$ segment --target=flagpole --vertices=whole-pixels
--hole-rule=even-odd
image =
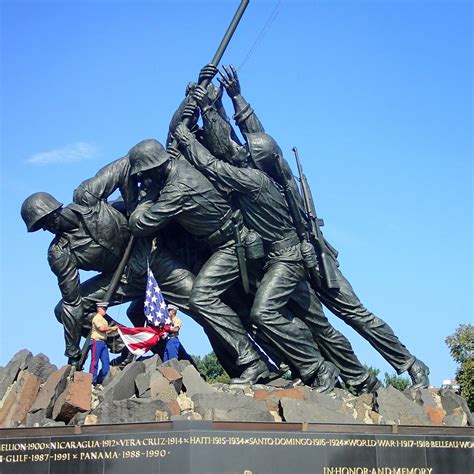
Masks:
[[[109,303],[115,293],[123,273],[125,267],[128,262],[133,246],[135,237],[131,236],[127,246],[121,259],[117,267],[109,284],[103,299],[103,303]],[[82,370],[89,351],[89,345],[91,337],[92,331],[92,327],[87,336],[81,352],[81,357],[77,369]]]

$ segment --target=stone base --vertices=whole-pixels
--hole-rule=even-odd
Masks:
[[[266,422],[260,423],[197,421],[179,421],[172,422],[38,428],[6,429],[0,430],[0,473],[5,474],[81,474],[127,474],[131,472],[188,473],[216,474],[231,473],[257,474],[270,473],[295,474],[299,473],[324,474],[419,474],[470,473],[474,471],[473,454],[474,430],[469,427],[464,428],[388,425],[358,425]]]

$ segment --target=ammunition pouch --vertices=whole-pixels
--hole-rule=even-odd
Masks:
[[[244,239],[245,254],[247,259],[252,260],[263,258],[265,256],[265,252],[262,238],[257,232],[252,229],[250,229]]]
[[[300,245],[301,252],[303,257],[303,261],[306,268],[309,270],[313,268],[318,268],[318,262],[316,252],[313,245],[305,240]]]

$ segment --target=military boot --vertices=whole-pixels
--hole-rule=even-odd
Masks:
[[[377,392],[376,391],[381,387],[381,383],[375,375],[371,373],[370,372],[368,376],[361,384],[354,386],[357,395]]]
[[[430,371],[428,367],[420,360],[417,358],[408,371],[409,374],[413,383],[410,387],[411,390],[415,390],[421,388],[429,388],[429,375]]]
[[[251,363],[247,367],[238,378],[230,379],[229,384],[248,384],[265,383],[268,379],[270,377],[270,373],[265,363],[260,360],[258,360]]]
[[[311,386],[313,387],[315,391],[320,393],[331,392],[334,388],[337,382],[340,371],[335,365],[330,362],[326,361],[321,365]]]
[[[80,371],[82,370],[82,367],[80,363],[81,361],[81,356],[77,357],[69,357],[68,360],[68,365],[71,365],[75,370]]]
[[[117,357],[110,362],[110,365],[113,366],[117,367],[120,369],[122,369],[127,365],[134,361],[134,355],[126,348],[125,348],[121,351],[121,355]]]
[[[125,359],[119,364],[118,368],[122,369],[131,363],[135,361],[135,357],[134,354],[130,353],[125,357]]]

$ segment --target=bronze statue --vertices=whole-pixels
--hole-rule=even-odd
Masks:
[[[27,198],[22,205],[21,214],[30,233],[42,229],[52,232],[55,236],[48,250],[48,259],[51,269],[58,279],[58,284],[63,298],[55,308],[56,318],[64,325],[66,353],[69,363],[77,365],[81,357],[79,345],[81,335],[90,325],[90,319],[94,315],[96,303],[102,301],[117,266],[130,238],[127,216],[106,200],[119,187],[129,212],[137,201],[137,185],[129,173],[130,167],[128,157],[124,157],[104,167],[93,177],[83,182],[74,192],[73,202],[65,207],[48,193],[36,193]],[[123,272],[113,298],[109,302],[110,306],[128,302],[144,295],[148,260],[168,300],[186,310],[188,297],[194,282],[194,275],[176,260],[162,245],[152,251],[152,239],[143,238],[136,241],[127,266]],[[79,270],[92,270],[100,273],[80,284]],[[124,347],[116,336],[109,343],[116,353]]]
[[[75,189],[72,203],[65,206],[47,192],[34,193],[23,202],[21,214],[29,232],[45,229],[56,235],[48,250],[48,263],[57,278],[62,297],[55,309],[56,318],[63,324],[68,362],[81,369],[80,339],[87,334],[96,305],[106,294],[110,306],[132,301],[127,314],[136,326],[144,321],[142,306],[146,282],[146,268],[150,266],[168,302],[177,306],[202,326],[217,356],[236,384],[265,382],[270,378],[268,355],[276,364],[287,363],[303,382],[322,392],[332,390],[339,377],[359,393],[376,391],[380,382],[360,363],[347,339],[330,324],[323,311],[322,304],[356,330],[400,373],[408,371],[415,388],[428,387],[429,368],[408,351],[386,323],[365,308],[340,270],[336,250],[324,239],[308,185],[297,155],[302,193],[277,142],[266,132],[253,109],[243,96],[235,67],[222,66],[219,89],[212,82],[218,71],[217,67],[249,0],[243,0],[211,62],[202,69],[197,83],[189,83],[184,99],[171,119],[166,149],[155,139],[144,140],[132,147],[127,155],[105,166]],[[245,140],[240,140],[227,115],[223,103],[224,88],[233,105],[235,122]],[[79,269],[97,271],[97,275],[81,284]],[[119,188],[122,201],[111,203],[107,200]],[[116,338],[110,338],[116,352],[123,348]]]
[[[204,326],[224,342],[236,363],[241,369],[241,376],[233,380],[234,383],[256,382],[268,378],[269,372],[252,345],[237,313],[222,300],[221,296],[229,287],[227,279],[234,279],[239,270],[237,255],[235,249],[234,233],[238,232],[245,239],[246,230],[241,222],[234,220],[235,214],[227,202],[204,176],[181,157],[172,158],[157,140],[145,140],[134,146],[130,151],[131,175],[140,180],[149,179],[156,183],[161,183],[160,195],[156,201],[140,203],[130,217],[130,229],[135,236],[154,236],[171,221],[178,223],[188,232],[197,238],[205,241],[214,251],[197,275],[189,300],[190,309],[201,316]]]
[[[407,370],[412,380],[412,388],[429,387],[429,369],[423,362],[410,353],[393,332],[388,324],[366,309],[362,304],[349,283],[340,270],[337,260],[337,252],[324,238],[320,232],[320,245],[318,259],[322,263],[322,250],[331,265],[333,284],[323,274],[319,285],[313,287],[324,306],[351,326],[375,348],[399,374]],[[246,138],[254,133],[264,133],[263,127],[250,106],[241,93],[240,83],[235,69],[231,65],[230,69],[225,66],[220,82],[226,89],[233,103],[235,112],[234,116],[236,123]],[[279,160],[274,160],[268,164],[268,174],[282,185],[282,173],[290,180],[289,188],[304,207],[303,200],[299,194],[298,189],[288,165],[278,151],[274,154],[279,155],[283,173],[279,172],[275,164]],[[198,90],[197,97],[198,101],[204,101],[202,92]],[[310,234],[315,241],[317,230],[313,230]],[[310,210],[306,204],[305,216],[310,216]],[[310,188],[306,186],[306,194]],[[304,184],[305,177],[301,176]],[[214,124],[220,121],[214,120]]]

